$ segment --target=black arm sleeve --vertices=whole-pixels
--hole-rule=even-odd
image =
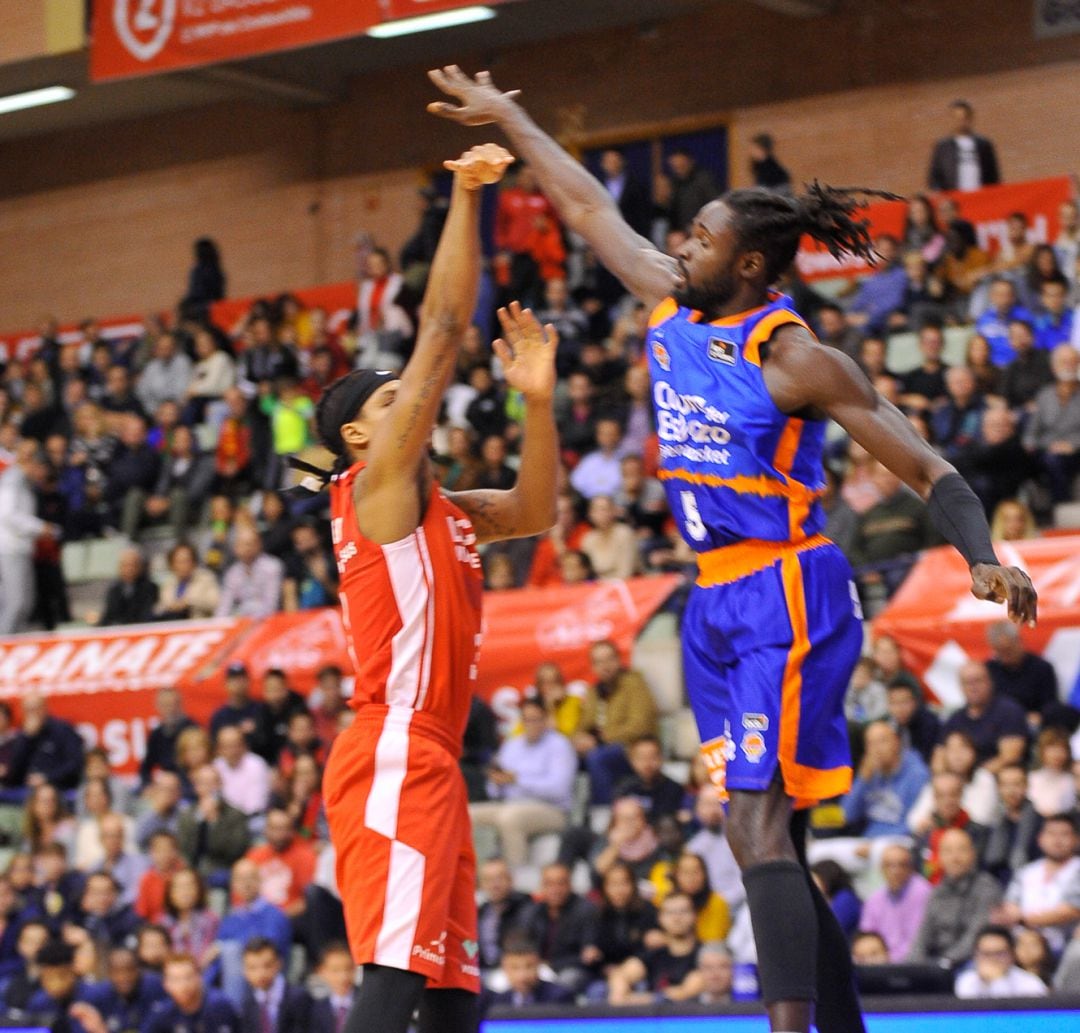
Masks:
[[[958,550],[970,567],[980,564],[999,565],[991,541],[989,528],[983,508],[977,497],[967,483],[959,474],[949,473],[935,482],[928,503],[928,512],[933,524],[946,540]]]

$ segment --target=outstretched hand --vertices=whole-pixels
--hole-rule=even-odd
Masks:
[[[494,84],[489,72],[481,71],[473,78],[469,78],[456,64],[429,71],[429,78],[442,92],[458,100],[459,106],[446,102],[433,102],[427,106],[428,112],[469,126],[476,126],[497,122],[500,116],[522,91],[516,90],[503,93]]]
[[[473,190],[498,182],[503,176],[506,170],[515,160],[513,154],[493,142],[472,147],[458,159],[444,162],[444,167],[457,175],[461,183],[466,189]]]
[[[1037,594],[1029,576],[1022,569],[986,564],[978,564],[971,569],[972,583],[972,592],[977,598],[1007,604],[1008,618],[1018,624],[1034,625],[1037,620]]]
[[[556,382],[555,363],[558,335],[553,325],[542,326],[530,309],[523,309],[516,300],[507,308],[499,309],[498,314],[504,337],[493,342],[493,349],[503,365],[505,379],[509,386],[519,391],[529,400],[543,402],[551,399]]]

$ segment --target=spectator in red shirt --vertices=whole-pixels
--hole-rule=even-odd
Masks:
[[[524,304],[536,304],[540,294],[541,274],[536,252],[540,237],[558,231],[558,222],[553,208],[548,200],[540,191],[535,175],[529,167],[521,163],[516,174],[501,191],[497,202],[494,242],[499,254],[497,276],[500,286],[505,288],[508,296],[518,299]]]
[[[262,887],[262,896],[271,903],[279,907],[291,918],[295,918],[305,910],[304,890],[313,881],[316,864],[316,852],[309,842],[297,835],[294,821],[283,809],[273,809],[268,812],[265,829],[265,843],[251,849],[246,856],[259,867]]]
[[[223,395],[227,414],[220,427],[217,446],[215,452],[215,471],[217,476],[213,490],[215,494],[223,493],[233,497],[249,484],[251,473],[250,469],[252,458],[252,433],[248,411],[248,400],[238,388],[229,388]]]
[[[175,835],[162,829],[150,837],[148,850],[151,866],[144,874],[140,882],[134,908],[137,914],[146,921],[159,924],[166,915],[166,894],[169,881],[175,873],[185,867],[185,862],[180,852]]]
[[[527,583],[528,587],[548,587],[564,584],[560,568],[561,560],[566,552],[579,550],[583,537],[591,529],[586,522],[580,520],[572,495],[559,495],[556,502],[556,524],[540,540],[535,548]]]
[[[348,709],[343,690],[343,671],[335,665],[327,665],[317,673],[317,685],[308,700],[314,719],[316,736],[324,748],[328,751],[340,729],[341,714]]]

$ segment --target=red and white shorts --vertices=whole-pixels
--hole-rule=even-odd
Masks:
[[[364,706],[353,724],[336,738],[324,778],[323,792],[351,951],[357,964],[371,963],[424,974],[430,988],[480,990],[475,893],[475,862],[465,784],[446,732],[423,713],[403,708]]]

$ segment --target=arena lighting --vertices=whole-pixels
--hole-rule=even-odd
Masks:
[[[374,38],[384,39],[427,31],[459,26],[493,19],[497,13],[488,6],[477,5],[458,9],[436,12],[383,23],[369,29],[367,35]]]
[[[64,86],[52,86],[46,88],[0,97],[0,115],[63,101],[69,100],[76,96],[76,91]]]

